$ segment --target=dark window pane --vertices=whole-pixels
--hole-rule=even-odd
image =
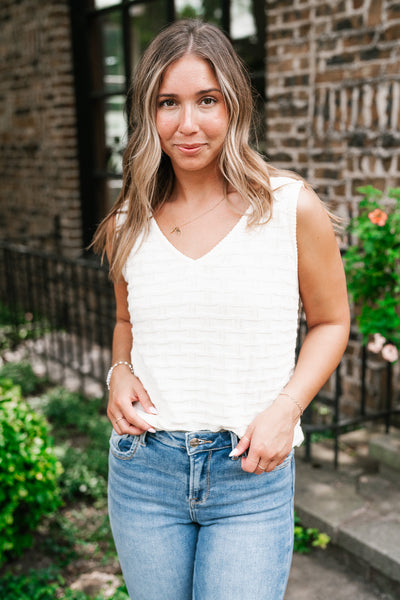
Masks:
[[[167,11],[167,0],[155,0],[149,3],[137,4],[131,6],[129,10],[130,22],[130,36],[131,58],[131,66],[134,69],[138,62],[146,47],[162,28],[166,25]]]
[[[121,11],[117,10],[104,14],[98,14],[92,17],[92,25],[90,29],[91,73],[91,81],[92,91],[97,94],[104,92],[120,92],[125,89],[125,78],[122,21]]]
[[[107,99],[105,103],[105,133],[106,155],[106,163],[105,168],[108,173],[122,174],[122,160],[123,150],[126,145],[127,133],[127,126],[124,112],[125,100],[125,96],[114,96]]]
[[[253,10],[253,4],[252,0],[231,0],[231,9],[230,13],[231,17],[230,30],[230,35],[233,40],[248,39],[254,38],[257,34],[256,25]]]
[[[264,0],[231,0],[231,34],[232,40],[237,51],[246,63],[250,71],[254,86],[260,95],[264,98],[265,94],[264,84],[265,86],[265,30],[266,24]]]
[[[124,53],[123,50],[123,37],[121,17],[120,11],[110,13],[101,17],[102,37],[102,48],[103,54],[102,58],[103,68],[103,88],[108,91],[119,91],[125,87]]]
[[[75,22],[81,24],[86,16],[90,60],[85,87],[85,118],[80,117],[82,129],[90,121],[90,136],[92,140],[90,156],[90,166],[87,170],[86,194],[85,198],[93,223],[88,221],[85,225],[90,230],[109,209],[114,202],[121,187],[122,157],[127,141],[126,103],[129,111],[130,99],[129,91],[131,74],[149,43],[174,15],[176,19],[188,17],[200,19],[220,26],[229,34],[237,51],[249,67],[254,87],[259,93],[257,105],[260,118],[258,135],[261,142],[264,131],[265,63],[265,31],[266,27],[265,0],[140,0],[136,3],[119,0],[84,0],[78,11],[78,3],[72,3],[77,14]]]
[[[185,18],[196,18],[221,26],[222,22],[222,7],[221,0],[175,0],[175,6],[176,16],[178,19]]]
[[[106,214],[112,207],[114,205],[122,186],[122,178],[120,179],[110,179],[106,180],[105,185],[106,188],[105,193],[106,197],[105,204],[105,209],[104,214]]]
[[[257,125],[257,138],[261,143],[265,136],[265,59],[266,27],[265,4],[264,0],[231,0],[231,8],[230,12],[231,18],[231,36],[234,47],[238,53],[245,62],[249,70],[253,87],[256,92],[256,109],[258,114]]]
[[[115,5],[121,3],[121,0],[95,0],[94,4],[96,9],[100,9]]]

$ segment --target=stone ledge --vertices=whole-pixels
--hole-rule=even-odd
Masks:
[[[400,593],[400,516],[398,508],[400,504],[400,488],[376,474],[362,474],[352,465],[343,467],[336,471],[328,465],[318,469],[300,459],[297,463],[295,506],[296,512],[305,526],[317,528],[330,536],[334,547],[365,565],[371,571],[376,572],[378,577],[386,581]]]
[[[380,462],[380,464],[389,469],[398,472],[398,479],[400,484],[400,432],[394,432],[384,435],[377,435],[372,437],[369,443],[369,455]]]

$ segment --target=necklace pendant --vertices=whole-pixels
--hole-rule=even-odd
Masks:
[[[177,226],[175,226],[171,231],[170,233],[172,234],[176,233],[178,235],[182,234],[181,233],[181,231],[179,227]]]

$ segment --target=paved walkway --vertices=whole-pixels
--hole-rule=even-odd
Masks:
[[[392,595],[381,591],[376,585],[366,581],[361,575],[354,572],[349,566],[345,566],[334,557],[331,552],[318,549],[314,551],[309,555],[294,555],[291,573],[287,590],[284,600],[398,600]]]
[[[304,463],[301,457],[303,448],[296,453],[296,485],[295,504],[296,510],[304,526],[315,527],[331,536],[332,540],[326,551],[315,549],[308,555],[295,555],[287,593],[284,600],[400,600],[400,479],[396,473],[388,479],[389,472],[376,472],[382,465],[370,457],[371,434],[364,430],[342,436],[341,446],[346,450],[340,453],[338,471],[332,468],[332,453],[328,445],[320,444],[313,445],[313,460],[311,464]],[[400,439],[400,434],[390,438],[384,435],[384,439],[395,445]],[[372,433],[374,441],[381,439]],[[396,445],[393,457],[398,457]]]

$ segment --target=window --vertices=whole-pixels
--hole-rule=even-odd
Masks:
[[[263,115],[265,92],[265,5],[264,0],[70,0],[75,72],[81,175],[81,188],[84,240],[85,245],[89,243],[97,224],[113,204],[121,187],[122,156],[127,139],[130,77],[144,49],[161,28],[173,20],[188,17],[197,18],[219,25],[229,34],[238,52],[249,66],[255,88],[259,95],[259,109]]]

